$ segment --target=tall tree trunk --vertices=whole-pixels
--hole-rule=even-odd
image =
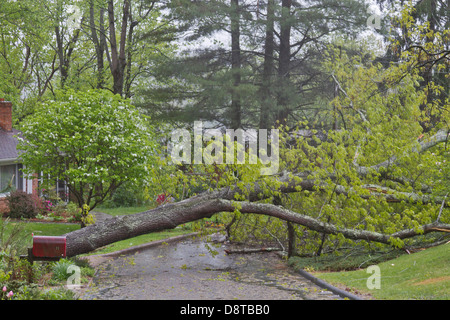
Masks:
[[[69,71],[71,60],[72,53],[80,34],[80,29],[75,30],[73,35],[67,44],[68,45],[64,45],[64,36],[61,31],[62,31],[60,27],[56,25],[55,29],[55,33],[57,45],[57,55],[59,60],[60,80],[61,88],[64,88],[69,75]]]
[[[61,88],[64,88],[68,75],[68,64],[65,57],[64,47],[63,40],[63,35],[61,34],[61,30],[59,26],[55,26],[55,34],[57,46],[57,53],[59,61],[60,81]]]
[[[132,56],[133,40],[134,28],[138,25],[138,21],[133,21],[132,16],[132,11],[130,6],[130,14],[129,16],[130,20],[130,24],[128,33],[127,46],[126,50],[127,54],[127,59],[125,77],[124,84],[125,82],[125,89],[124,94],[125,98],[131,98],[131,86],[133,81],[132,76]]]
[[[104,86],[104,62],[105,42],[103,39],[105,38],[103,25],[104,23],[104,17],[105,9],[100,7],[99,18],[99,36],[97,36],[97,28],[95,22],[95,13],[94,4],[93,0],[90,0],[90,23],[91,35],[95,50],[96,54],[97,66],[97,79],[96,88],[101,90]]]
[[[232,67],[233,87],[232,91],[231,112],[231,128],[236,129],[241,127],[241,100],[239,91],[239,87],[241,82],[241,60],[240,37],[240,13],[239,0],[231,0],[231,57]]]
[[[124,0],[122,19],[121,24],[121,31],[119,40],[119,44],[117,44],[116,35],[115,21],[114,10],[114,0],[109,0],[108,5],[109,28],[110,34],[111,56],[111,61],[110,66],[111,72],[113,79],[113,92],[116,94],[123,95],[124,79],[124,74],[126,63],[126,53],[125,49],[127,41],[127,28],[130,9],[130,0]]]
[[[433,114],[429,107],[437,97],[431,88],[430,89],[427,95],[427,101],[420,106],[421,111],[426,112],[426,116],[427,120],[425,120],[420,123],[423,129],[423,132],[427,132],[431,130],[439,121],[439,115]],[[433,43],[435,39],[434,35],[438,23],[437,18],[438,17],[436,0],[429,0],[426,2],[427,6],[427,20],[429,24],[429,28],[431,32],[426,34],[426,43]],[[433,64],[426,64],[423,68],[422,76],[423,75],[422,87],[430,87],[433,81]]]
[[[272,78],[274,70],[274,12],[275,7],[274,0],[268,0],[267,11],[266,30],[264,52],[264,62],[262,79],[262,83],[260,92],[261,100],[259,128],[263,129],[269,129],[270,121],[270,110],[273,104],[271,92]]]
[[[292,0],[282,0],[282,11],[280,23],[280,38],[279,59],[278,78],[279,76],[278,93],[278,112],[277,119],[280,124],[285,124],[289,113],[287,86],[290,76],[290,61],[291,55],[290,48],[291,26],[291,12]]]

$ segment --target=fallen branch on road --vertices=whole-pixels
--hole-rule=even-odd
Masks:
[[[251,248],[231,249],[225,249],[224,251],[228,254],[246,254],[262,252],[282,251],[284,250],[282,248],[272,247],[263,247],[261,248]]]

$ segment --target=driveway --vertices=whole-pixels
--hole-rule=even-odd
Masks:
[[[87,300],[97,299],[104,300],[261,300],[318,300],[343,299],[318,286],[294,272],[288,267],[286,262],[273,252],[269,252],[245,254],[227,254],[224,250],[230,247],[229,244],[209,242],[199,238],[187,238],[169,243],[162,241],[148,248],[143,249],[138,252],[125,254],[117,257],[99,256],[90,257],[91,262],[98,264],[97,272],[92,285],[80,294],[80,299]]]

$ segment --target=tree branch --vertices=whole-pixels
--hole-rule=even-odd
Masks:
[[[421,141],[418,146],[411,149],[411,152],[421,153],[440,143],[448,141],[448,137],[450,133],[450,130],[446,129],[440,130],[434,135],[428,139]],[[397,156],[392,156],[392,157],[378,164],[371,166],[359,166],[355,164],[357,171],[360,175],[364,176],[368,175],[372,171],[378,172],[382,168],[387,168],[393,164],[397,161]]]

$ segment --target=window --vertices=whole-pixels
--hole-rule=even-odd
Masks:
[[[16,188],[17,172],[17,167],[15,164],[11,165],[0,166],[0,193],[10,192],[10,187]]]

